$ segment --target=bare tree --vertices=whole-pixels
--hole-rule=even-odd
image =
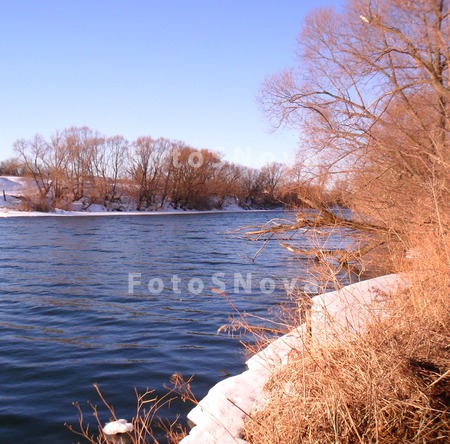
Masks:
[[[242,174],[242,170],[240,166],[236,164],[223,161],[217,165],[215,176],[215,186],[213,187],[214,191],[218,198],[217,206],[221,209],[227,198],[237,198],[239,194],[240,184]]]
[[[95,175],[95,171],[94,160],[99,151],[99,147],[104,143],[104,137],[87,127],[72,127],[63,131],[62,137],[64,149],[68,157],[68,162],[66,172],[66,179],[71,192],[71,198],[74,202],[84,197],[90,192],[89,188],[92,187]]]
[[[37,134],[29,141],[22,139],[19,140],[14,143],[13,148],[15,152],[23,162],[26,173],[31,175],[41,198],[46,198],[49,196],[52,186],[52,178],[49,159],[49,146],[41,135]]]
[[[64,141],[64,132],[56,131],[51,137],[49,142],[47,143],[48,149],[48,165],[52,180],[53,197],[57,205],[58,202],[67,198],[68,189],[69,185],[67,179],[67,172],[69,168],[69,154]]]
[[[283,72],[268,79],[263,88],[262,99],[265,110],[275,126],[288,125],[301,129],[303,135],[302,148],[315,152],[319,163],[326,167],[326,174],[353,173],[359,196],[374,202],[373,209],[385,210],[392,207],[415,209],[427,189],[433,189],[433,200],[445,206],[449,199],[450,164],[448,104],[450,97],[448,61],[450,56],[449,33],[450,8],[448,0],[351,0],[341,14],[329,9],[316,10],[308,18],[299,39],[299,69]]]
[[[0,175],[13,176],[19,176],[23,174],[23,163],[19,158],[13,157],[11,158],[10,158],[0,162]]]
[[[104,204],[113,203],[121,198],[122,190],[119,182],[125,178],[126,170],[126,164],[128,149],[128,142],[124,137],[117,135],[105,139],[103,144],[98,146],[103,147],[103,152],[105,156],[106,169],[103,169],[101,175],[105,189]]]
[[[213,185],[218,166],[221,162],[220,155],[209,150],[205,149],[197,150],[180,143],[172,152],[170,192],[170,198],[171,202],[174,207],[203,209],[207,209],[211,206],[210,197],[215,192],[209,189]]]
[[[262,180],[264,184],[264,190],[268,203],[274,203],[281,200],[280,188],[282,184],[285,177],[286,172],[286,168],[283,164],[276,162],[272,162],[263,166],[261,169]]]
[[[165,157],[169,154],[170,148],[170,142],[166,139],[154,139],[150,137],[140,137],[133,143],[130,158],[130,172],[133,183],[137,186],[137,209],[139,210],[151,207],[156,203],[158,191],[160,191]]]
[[[241,203],[246,206],[259,203],[262,194],[264,189],[264,182],[263,177],[258,169],[245,166],[241,166],[241,173],[240,177],[239,186],[238,196]]]

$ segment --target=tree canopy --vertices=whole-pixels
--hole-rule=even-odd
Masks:
[[[449,28],[450,3],[445,0],[350,0],[341,13],[331,9],[317,9],[308,17],[298,40],[298,65],[268,78],[263,86],[261,98],[265,112],[275,127],[286,125],[300,129],[302,138],[300,150],[314,154],[322,173],[341,177],[344,173],[351,184],[349,191],[355,200],[366,203],[365,207],[372,216],[383,218],[386,211],[396,211],[403,221],[416,219],[418,207],[429,208],[447,208],[449,200],[450,161],[449,144],[449,59],[450,55]]]

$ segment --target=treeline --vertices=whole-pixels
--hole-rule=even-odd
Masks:
[[[133,209],[140,210],[156,210],[169,205],[174,208],[203,210],[215,208],[219,209],[232,200],[245,208],[267,208],[283,205],[298,205],[300,192],[312,191],[314,186],[301,183],[293,170],[280,163],[272,162],[258,169],[240,165],[225,161],[219,153],[206,149],[196,149],[182,142],[164,138],[140,137],[131,143],[122,136],[105,136],[87,127],[73,127],[57,132],[47,140],[38,134],[29,140],[22,139],[14,143],[15,158],[0,163],[0,174],[30,176],[33,180],[37,190],[34,206],[42,209],[44,203],[53,208],[71,209],[74,202],[80,202],[84,209],[93,204],[100,204],[111,210]]]

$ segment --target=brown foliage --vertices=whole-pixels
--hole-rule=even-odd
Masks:
[[[285,165],[274,162],[257,169],[231,163],[223,160],[219,153],[206,149],[196,149],[182,142],[162,138],[140,137],[131,143],[121,136],[106,137],[87,127],[73,127],[57,132],[48,141],[38,134],[30,140],[18,140],[13,147],[19,158],[18,162],[24,174],[32,176],[40,197],[49,199],[55,207],[70,207],[71,202],[81,201],[85,207],[95,203],[103,205],[109,209],[119,209],[127,205],[140,210],[155,210],[169,203],[173,208],[206,210],[214,208],[222,208],[229,197],[243,207],[269,208],[287,203],[296,204],[295,195],[304,184],[293,183]],[[126,194],[132,201],[127,203],[123,199]]]
[[[449,77],[448,73],[450,28],[449,2],[442,0],[426,0],[419,2],[400,0],[351,0],[341,14],[329,9],[316,10],[308,18],[299,39],[299,69],[284,72],[268,79],[263,88],[262,99],[265,110],[275,126],[289,125],[303,130],[302,150],[314,153],[321,172],[316,167],[316,174],[345,175],[350,184],[353,203],[360,211],[364,207],[371,218],[375,218],[391,228],[400,221],[404,224],[417,204],[434,208],[436,204],[444,208],[449,199],[450,168],[448,102],[450,98]]]
[[[398,256],[397,271],[407,271],[410,284],[408,289],[392,297],[384,318],[369,325],[366,331],[359,335],[341,339],[328,345],[313,340],[298,351],[289,364],[276,372],[267,386],[266,402],[247,421],[245,439],[254,444],[289,443],[411,443],[424,442],[431,443],[446,442],[450,433],[450,311],[448,307],[448,296],[450,289],[449,235],[437,231],[414,233],[404,241],[416,246],[409,254],[410,259]]]

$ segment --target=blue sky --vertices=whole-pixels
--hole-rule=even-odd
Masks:
[[[197,148],[207,148],[222,152],[226,159],[253,166],[260,166],[267,161],[289,161],[296,147],[297,135],[292,131],[271,134],[256,101],[258,91],[265,77],[295,63],[296,40],[305,16],[313,7],[337,4],[340,0],[322,0],[314,2],[298,0],[35,0],[0,0],[0,80],[1,84],[0,117],[0,160],[11,157],[14,140],[31,138],[37,132],[48,138],[56,129],[86,125],[107,135],[120,134],[131,140],[144,135],[182,140]]]

